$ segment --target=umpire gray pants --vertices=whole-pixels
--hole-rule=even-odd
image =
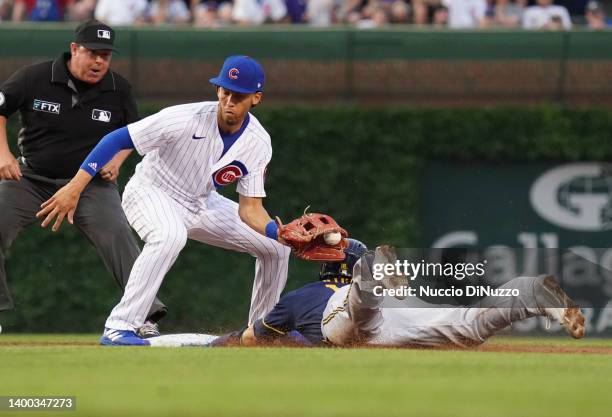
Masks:
[[[73,222],[96,249],[104,264],[122,290],[125,288],[133,265],[140,253],[138,245],[121,207],[121,200],[117,185],[96,178],[87,187],[80,198]],[[5,265],[7,251],[23,228],[39,221],[34,215],[40,210],[40,205],[66,184],[68,180],[55,180],[36,175],[26,166],[20,165],[23,176],[20,181],[0,180],[0,311],[12,309],[14,305],[8,286]],[[166,314],[166,306],[156,298],[147,317],[157,320]]]

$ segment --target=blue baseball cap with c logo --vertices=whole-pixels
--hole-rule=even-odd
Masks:
[[[213,84],[234,92],[249,94],[263,91],[265,78],[263,69],[259,63],[252,58],[247,56],[230,56],[225,61],[218,76],[209,80]]]

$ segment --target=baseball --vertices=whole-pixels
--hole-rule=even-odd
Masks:
[[[337,244],[341,241],[342,237],[340,233],[338,232],[329,232],[331,233],[327,233],[324,235],[324,239],[325,243],[332,246]]]

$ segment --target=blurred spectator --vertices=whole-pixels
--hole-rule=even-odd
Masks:
[[[66,9],[70,8],[74,2],[74,0],[14,0],[13,5],[12,20],[16,22],[25,20],[36,21],[63,21],[66,13]]]
[[[93,18],[94,11],[96,6],[96,0],[76,0],[71,9],[69,19],[75,21],[84,21]]]
[[[429,23],[429,17],[434,16],[437,9],[442,5],[440,0],[412,0],[413,18],[414,23],[418,25],[424,25]]]
[[[154,24],[183,24],[191,22],[191,14],[189,9],[183,0],[153,0],[150,4],[147,13],[148,21]]]
[[[287,10],[284,0],[235,0],[232,15],[234,21],[241,25],[259,25],[266,22],[279,22],[286,18]]]
[[[360,19],[357,20],[362,23],[357,25],[360,27],[368,27],[371,23],[373,26],[373,17],[375,13],[379,8],[379,3],[375,0],[368,0],[362,7],[360,11]]]
[[[391,3],[389,10],[391,23],[396,24],[405,24],[409,23],[410,6],[406,2],[402,0],[396,0]]]
[[[305,14],[306,14],[307,4],[310,1],[304,0],[284,0],[287,11],[287,16],[290,23],[299,24],[304,23],[306,19]]]
[[[12,4],[12,0],[0,0],[0,22],[4,20],[9,20],[10,18],[10,12]]]
[[[434,27],[438,28],[447,27],[448,25],[448,21],[449,15],[447,6],[440,5],[435,8],[433,15],[433,19],[432,23]]]
[[[197,27],[205,27],[214,28],[228,25],[232,23],[232,10],[233,6],[231,2],[227,0],[191,0],[191,7],[194,25]]]
[[[494,27],[515,28],[519,27],[522,19],[522,16],[527,0],[487,0],[486,21],[486,27]]]
[[[374,24],[374,27],[379,28],[386,26],[390,23],[388,14],[387,13],[384,9],[379,7],[374,10],[371,18]]]
[[[329,26],[333,23],[334,5],[333,0],[307,0],[306,11],[304,16],[305,20],[312,26],[319,27],[324,27]]]
[[[448,26],[453,29],[466,29],[484,27],[486,22],[485,19],[485,14],[487,6],[486,0],[443,0],[443,4],[448,8],[449,17],[448,19],[449,23]]]
[[[344,0],[336,12],[337,21],[351,24],[355,24],[357,22],[361,19],[361,12],[362,8],[367,4],[367,0]]]
[[[509,28],[514,28],[519,27],[525,7],[526,7],[527,0],[497,0],[494,9],[493,25]]]
[[[370,2],[363,8],[362,13],[362,18],[355,22],[356,27],[360,29],[367,29],[380,28],[385,26],[389,24],[389,19],[387,14],[385,10],[375,2]]]
[[[548,30],[566,29],[567,30],[571,29],[572,25],[568,11],[564,6],[556,5],[552,4],[553,0],[537,0],[537,4],[535,6],[527,7],[523,16],[523,28],[527,29]]]
[[[82,21],[94,17],[113,25],[130,25],[150,22],[154,24],[185,24],[192,22],[195,27],[218,28],[234,24],[245,25],[259,25],[263,23],[283,23],[306,24],[317,27],[328,27],[334,24],[343,23],[362,28],[375,28],[393,24],[413,23],[417,25],[431,24],[435,28],[467,29],[493,27],[555,30],[572,28],[568,7],[581,19],[576,10],[583,8],[587,28],[602,29],[609,26],[601,0],[0,0],[0,21],[9,20],[59,21],[64,20]],[[527,8],[528,3],[537,4]]]
[[[225,26],[229,25],[233,23],[233,3],[229,1],[224,1],[219,4],[217,11],[217,21],[220,25]]]
[[[98,0],[94,15],[96,19],[112,26],[124,26],[136,24],[144,22],[145,13],[147,9],[147,0]]]
[[[599,2],[592,0],[587,3],[585,14],[588,29],[605,29],[608,25],[606,18],[605,12]]]
[[[483,27],[488,27],[495,26],[495,0],[484,0],[486,1],[486,5],[484,18]]]
[[[552,15],[549,22],[544,28],[547,30],[552,31],[559,31],[564,30],[563,22],[562,18],[558,15]]]

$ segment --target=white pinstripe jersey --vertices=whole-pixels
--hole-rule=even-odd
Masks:
[[[199,207],[201,202],[217,187],[225,186],[238,180],[237,192],[246,197],[265,197],[264,182],[265,169],[272,156],[271,140],[269,135],[253,115],[249,115],[248,125],[233,145],[223,155],[224,145],[217,123],[218,102],[200,102],[169,107],[140,121],[128,125],[128,129],[137,152],[145,157],[137,166],[136,173],[138,180],[157,186],[179,201],[189,206]]]

